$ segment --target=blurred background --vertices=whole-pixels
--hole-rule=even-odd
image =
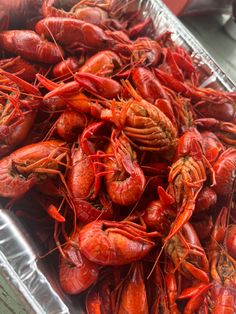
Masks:
[[[175,15],[179,17],[186,27],[191,31],[222,69],[236,85],[236,0],[163,0],[163,1]]]

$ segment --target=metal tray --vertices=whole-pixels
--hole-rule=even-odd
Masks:
[[[17,313],[36,313],[41,314],[84,313],[79,304],[80,297],[69,297],[64,295],[59,286],[57,278],[57,269],[50,264],[47,259],[43,260],[38,259],[38,255],[40,250],[36,243],[32,241],[30,234],[30,228],[26,229],[21,223],[17,217],[5,210],[0,210],[0,287],[3,280],[8,287],[19,301],[17,304]],[[167,30],[173,32],[173,38],[176,43],[184,47],[190,52],[202,74],[201,86],[216,86],[221,89],[228,91],[236,91],[236,87],[233,83],[213,60],[200,44],[183,25],[167,8],[160,0],[142,0],[137,3],[138,7],[142,10],[145,16],[152,16],[158,34]]]

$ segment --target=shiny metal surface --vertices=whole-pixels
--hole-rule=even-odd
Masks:
[[[225,25],[230,18],[230,15],[220,14],[211,14],[213,15],[201,16],[189,16],[181,17],[181,20],[185,25],[200,42],[216,61],[233,81],[236,85],[236,41],[231,38],[226,32],[223,26]],[[235,30],[235,37],[236,35],[236,28]]]
[[[1,275],[7,282],[21,303],[22,311],[24,309],[26,313],[31,313],[64,314],[69,313],[69,310],[58,294],[53,288],[46,276],[46,269],[40,266],[37,257],[37,249],[30,239],[30,237],[16,217],[8,211],[0,210],[0,263]]]
[[[1,276],[8,282],[10,287],[17,296],[19,302],[26,313],[48,314],[77,313],[83,313],[78,304],[79,300],[77,297],[73,298],[67,297],[61,292],[58,284],[57,275],[53,277],[45,260],[39,261],[36,256],[40,250],[35,243],[32,243],[30,236],[30,228],[27,232],[17,218],[12,215],[8,211],[0,210],[0,262]],[[230,91],[236,90],[235,86],[232,82],[216,64],[205,50],[193,36],[183,25],[163,4],[160,0],[144,0],[139,2],[139,7],[143,10],[144,14],[153,18],[155,24],[159,34],[167,30],[173,32],[173,39],[179,44],[189,50],[197,66],[202,70],[202,86],[211,86],[216,84],[219,88]],[[25,313],[17,311],[15,313]],[[54,269],[55,273],[58,270]]]

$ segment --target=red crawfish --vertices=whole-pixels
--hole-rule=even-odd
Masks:
[[[181,292],[181,294],[178,298],[178,300],[182,300],[188,298],[189,298],[189,300],[185,306],[184,309],[183,314],[192,314],[197,312],[198,313],[208,313],[207,297],[207,293],[210,289],[212,285],[211,283],[209,284],[205,284],[201,283],[189,288],[183,289],[185,290]]]
[[[93,263],[83,256],[80,251],[78,244],[79,230],[77,230],[73,236],[63,249],[63,255],[60,256],[59,271],[59,278],[60,284],[63,290],[68,294],[72,295],[81,293],[94,283],[97,279],[99,274],[99,267],[97,264]]]
[[[0,60],[0,68],[15,75],[28,82],[32,82],[35,80],[35,76],[38,71],[36,67],[32,64],[25,60],[19,56],[18,57],[5,59]]]
[[[162,55],[162,49],[160,45],[155,41],[147,37],[141,37],[130,43],[116,43],[113,49],[120,57],[123,61],[131,65],[136,64],[151,66],[156,66],[160,60]]]
[[[118,304],[117,305],[117,314],[125,314],[127,313],[132,314],[140,313],[144,314],[148,314],[148,306],[146,289],[144,279],[143,271],[143,267],[141,262],[136,262],[131,265],[128,277],[122,285],[120,291],[121,289],[120,299],[117,300]]]
[[[213,314],[220,313],[235,313],[236,309],[236,262],[234,258],[230,256],[227,252],[227,248],[224,243],[227,233],[227,224],[229,211],[227,207],[223,207],[220,212],[217,218],[214,228],[212,232],[211,239],[208,250],[210,267],[210,272],[212,279],[213,284],[210,292],[211,294],[211,301],[209,305]]]
[[[227,146],[229,147],[232,146],[236,146],[236,130],[235,123],[231,122],[220,121],[213,118],[203,118],[195,120],[195,124],[199,126],[214,132],[215,136]]]
[[[14,150],[14,148],[20,145],[27,136],[34,122],[37,112],[37,110],[41,102],[39,100],[27,99],[20,99],[19,96],[13,95],[9,95],[6,104],[0,104],[0,133],[1,137],[0,144],[0,157],[2,157]]]
[[[129,20],[132,21],[132,20],[136,22],[134,24],[129,26],[128,29],[128,34],[131,39],[136,39],[139,37],[145,37],[143,36],[149,37],[153,37],[154,29],[153,21],[152,18],[149,17],[141,20],[137,22],[135,19],[136,16],[140,16],[140,11],[137,11],[137,12],[130,16]]]
[[[126,89],[134,98],[124,102],[113,101],[111,104],[113,108],[111,109],[104,109],[101,115],[101,119],[112,121],[116,125],[118,129],[121,129],[135,147],[141,150],[148,151],[162,151],[173,152],[177,143],[177,131],[166,115],[160,110],[140,97],[127,80],[124,84]]]
[[[213,165],[218,158],[221,153],[225,150],[225,148],[221,141],[219,139],[213,132],[207,131],[203,131],[205,132],[201,132],[202,140],[202,145],[205,152],[205,156],[211,165]]]
[[[186,97],[191,97],[191,101],[197,114],[209,118],[213,118],[228,122],[235,120],[235,95],[231,93],[223,91],[216,90],[209,88],[204,88],[196,87],[185,82],[182,82],[174,77],[168,73],[162,70],[155,68],[154,71],[157,77],[163,84],[177,93],[182,95]]]
[[[14,91],[13,93],[7,94],[2,91],[0,91],[2,103],[0,105],[0,132],[1,136],[0,147],[0,157],[2,157],[13,150],[16,147],[26,138],[34,122],[37,112],[38,108],[41,104],[41,100],[38,100],[37,97],[41,98],[39,95],[38,89],[33,86],[15,75],[7,72],[1,69],[1,77],[3,82],[0,86],[1,90],[5,90],[8,92]],[[29,94],[33,96],[24,96],[24,93]]]
[[[160,236],[158,232],[146,232],[143,227],[135,223],[126,221],[118,222],[113,221],[97,220],[99,221],[94,221],[82,227],[79,236],[79,244],[81,251],[89,260],[101,265],[124,265],[141,259],[146,256],[155,245],[153,238]]]
[[[42,38],[37,34],[33,31],[25,30],[9,30],[0,32],[0,46],[5,50],[9,52],[20,56],[28,60],[36,62],[48,63],[51,64],[59,62],[64,55],[63,50],[57,45],[46,40]]]
[[[72,169],[70,181],[71,186],[75,193],[77,198],[78,197],[82,199],[87,198],[95,198],[100,188],[100,179],[97,175],[101,164],[97,167],[97,163],[93,163],[93,158],[98,160],[101,158],[100,153],[103,155],[103,151],[99,151],[99,146],[92,142],[92,137],[104,126],[104,122],[94,122],[85,128],[79,139],[79,144],[80,146],[78,150],[75,154],[74,166]],[[78,177],[82,178],[81,179],[81,185],[78,189],[73,187],[74,183],[80,184],[76,182]],[[86,177],[86,171],[89,174]]]
[[[236,149],[232,148],[228,148],[228,149],[221,153],[219,157],[213,166],[213,169],[215,173],[216,184],[213,187],[217,194],[220,195],[226,195],[230,194],[233,190],[233,186],[235,179],[236,173],[235,168],[236,170]]]
[[[168,49],[167,54],[167,62],[171,65],[172,69],[172,74],[174,75],[173,71],[174,72],[179,71],[177,72],[181,71],[185,78],[189,78],[192,79],[192,76],[195,71],[196,73],[196,69],[193,60],[189,54],[184,48],[176,46],[177,47],[172,47],[173,50]]]
[[[93,24],[105,29],[106,28],[120,28],[123,26],[117,21],[119,20],[110,19],[107,12],[101,8],[95,6],[91,7],[92,6],[83,5],[79,2],[74,5],[70,10],[71,11],[66,11],[61,8],[56,8],[54,5],[56,0],[46,0],[43,4],[42,9],[42,13],[44,17],[60,17],[77,19],[85,22]]]
[[[117,54],[113,52],[108,50],[104,50],[93,55],[92,57],[88,58],[84,64],[78,70],[79,73],[88,73],[97,75],[103,77],[110,76],[116,72],[118,70],[119,70],[122,65],[121,61]],[[39,79],[42,84],[50,91],[54,90],[58,87],[58,89],[62,94],[63,90],[61,86],[48,80],[42,76],[39,75],[38,79]],[[61,62],[60,64],[55,67],[59,66],[59,68],[63,67],[63,68],[67,66],[67,60]],[[78,88],[77,83],[74,87]],[[55,95],[59,92],[55,91]],[[62,71],[64,72],[66,69]],[[68,67],[67,70],[68,72]],[[61,74],[61,69],[60,72]],[[68,93],[68,88],[67,91]]]
[[[200,118],[213,118],[217,120],[228,122],[234,122],[236,117],[236,110],[235,99],[228,94],[218,91],[207,89],[200,89],[195,92],[200,94],[199,101],[194,105],[194,109]]]
[[[111,138],[111,143],[106,152],[110,155],[110,154],[114,154],[114,158],[112,157],[104,161],[107,169],[109,173],[105,174],[105,179],[106,189],[108,194],[110,198],[115,204],[122,205],[129,205],[133,204],[138,201],[141,197],[144,191],[146,181],[142,170],[138,163],[136,153],[131,147],[130,143],[126,137],[122,135],[118,136],[117,132],[113,131]]]
[[[187,222],[183,226],[181,230],[170,238],[166,245],[166,252],[180,273],[184,276],[189,279],[196,279],[208,283],[209,279],[208,275],[209,265],[207,257],[205,252],[201,245],[197,235],[194,229],[191,224]]]
[[[45,95],[44,99],[46,100],[52,97],[58,96],[62,96],[70,94],[78,94],[78,90],[84,89],[91,93],[105,98],[112,99],[120,95],[121,89],[121,85],[114,80],[110,78],[102,77],[89,73],[75,73],[74,76],[74,81],[60,85],[50,92]],[[40,80],[40,82],[47,86],[48,80],[39,75],[37,76]]]
[[[20,148],[9,155],[0,160],[0,195],[3,197],[16,198],[24,194],[34,185],[39,181],[45,178],[46,175],[52,176],[59,175],[62,181],[65,181],[62,173],[57,169],[61,161],[69,153],[64,142],[56,140],[52,140],[28,145]]]
[[[189,220],[193,213],[197,197],[203,186],[204,181],[207,179],[206,171],[207,163],[201,145],[201,136],[195,129],[191,129],[183,134],[179,141],[177,152],[176,161],[172,164],[168,179],[169,183],[167,191],[175,200],[178,212],[176,218],[166,239],[169,240],[175,233],[179,231],[184,224]]]
[[[53,38],[60,44],[64,47],[70,50],[74,51],[83,49],[90,50],[101,50],[107,48],[113,44],[114,44],[114,40],[107,35],[101,28],[95,25],[79,20],[71,18],[66,18],[50,17],[41,20],[37,23],[35,29],[37,33],[44,36],[49,39]]]
[[[113,207],[111,202],[104,191],[96,192],[96,196],[92,198],[91,197],[94,191],[95,175],[96,175],[93,164],[93,160],[86,155],[81,148],[76,149],[72,156],[72,167],[69,171],[67,179],[67,184],[72,196],[72,200],[77,214],[76,215],[78,220],[84,223],[88,223],[97,219],[111,219],[113,215]]]
[[[113,216],[113,207],[111,202],[105,191],[100,190],[100,172],[104,169],[100,169],[96,164],[101,158],[98,153],[96,157],[95,152],[96,148],[89,139],[103,124],[103,122],[94,122],[84,129],[79,141],[80,147],[73,150],[72,155],[72,168],[68,171],[67,182],[68,187],[71,192],[72,198],[77,215],[76,214],[78,220],[84,223],[88,223],[99,218],[102,219],[111,219]]]

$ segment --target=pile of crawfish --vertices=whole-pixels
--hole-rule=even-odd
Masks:
[[[0,194],[3,203],[17,215],[31,222],[31,230],[38,227],[42,242],[48,243],[48,250],[57,251],[59,282],[64,292],[71,295],[81,295],[85,313],[153,314],[158,313],[236,313],[236,213],[234,196],[236,171],[236,93],[223,91],[215,86],[202,87],[206,77],[197,66],[193,55],[172,40],[170,32],[160,33],[155,29],[151,18],[144,18],[133,1],[103,0],[61,1],[8,1],[1,1],[0,12]]]

